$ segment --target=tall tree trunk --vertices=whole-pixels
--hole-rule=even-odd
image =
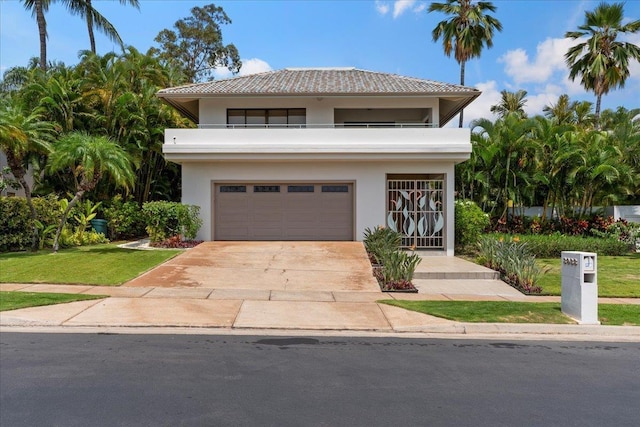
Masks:
[[[64,211],[62,215],[61,221],[56,232],[53,245],[53,252],[57,253],[59,249],[59,240],[63,229],[65,225],[70,211],[83,196],[85,192],[84,190],[79,190],[81,191],[76,192],[73,198],[69,203]]]
[[[23,188],[25,192],[25,196],[28,206],[30,210],[32,221],[32,233],[31,252],[37,252],[39,248],[39,232],[38,228],[36,224],[37,217],[37,213],[33,204],[30,187],[24,178],[24,176],[18,179],[20,184]]]
[[[462,61],[460,64],[460,85],[464,86],[465,78],[465,67],[466,61]],[[459,117],[459,128],[463,128],[463,122],[464,110],[463,108],[460,112]]]
[[[46,21],[44,15],[43,0],[36,0],[35,3],[36,20],[38,25],[40,44],[40,67],[43,71],[47,71],[47,55],[46,38],[47,40]]]
[[[92,8],[92,0],[86,0],[87,17],[86,18],[90,43],[90,48],[92,53],[96,55],[96,49],[94,33],[93,28],[94,27],[93,22],[93,18],[90,12]]]
[[[601,102],[602,94],[597,94],[596,106],[594,115],[595,127],[596,130],[600,130],[600,116]]]

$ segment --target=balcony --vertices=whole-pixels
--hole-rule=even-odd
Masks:
[[[468,159],[471,149],[469,129],[440,128],[434,124],[414,123],[382,124],[358,124],[343,124],[269,125],[202,125],[197,129],[166,129],[163,151],[167,159],[179,163],[186,161],[236,160],[442,160],[459,162]]]

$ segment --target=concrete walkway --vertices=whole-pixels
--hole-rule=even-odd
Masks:
[[[541,297],[525,296],[502,282],[494,279],[451,278],[458,274],[469,274],[463,269],[477,270],[478,265],[457,259],[425,257],[423,271],[428,274],[454,273],[442,279],[415,279],[419,293],[382,293],[373,278],[361,244],[350,242],[343,244],[305,244],[301,242],[285,243],[274,245],[249,244],[205,245],[199,250],[191,250],[120,287],[32,284],[0,284],[1,291],[52,292],[107,295],[111,298],[0,312],[0,330],[31,330],[35,327],[63,327],[65,331],[79,331],[89,327],[104,330],[141,328],[145,331],[160,328],[185,328],[218,333],[275,332],[362,334],[473,334],[520,334],[529,338],[539,334],[544,337],[566,335],[588,339],[600,338],[640,341],[640,328],[578,325],[480,324],[455,322],[378,303],[381,299],[434,300],[560,301],[559,297]],[[601,303],[640,304],[640,299],[602,299]],[[438,263],[451,270],[454,262],[459,271],[437,271]]]

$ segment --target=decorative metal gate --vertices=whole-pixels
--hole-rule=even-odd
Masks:
[[[402,246],[429,249],[444,249],[444,228],[445,223],[444,208],[444,179],[395,179],[389,178],[387,182],[387,226],[392,229],[403,234]]]

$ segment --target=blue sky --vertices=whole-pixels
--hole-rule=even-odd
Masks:
[[[431,31],[444,15],[425,12],[430,2],[417,0],[394,1],[390,0],[280,0],[237,0],[214,2],[226,11],[233,23],[223,28],[224,42],[236,44],[245,65],[241,74],[290,67],[307,67],[354,66],[359,68],[454,83],[459,83],[459,65],[443,54],[441,44],[432,42]],[[467,64],[466,85],[479,88],[484,94],[465,111],[465,122],[480,117],[492,118],[489,107],[498,102],[501,90],[528,90],[527,111],[531,114],[541,113],[543,106],[555,102],[560,94],[567,93],[574,99],[584,99],[595,102],[594,95],[585,93],[578,82],[569,82],[563,56],[571,42],[562,36],[584,22],[584,11],[594,9],[600,1],[556,0],[503,0],[493,2],[497,9],[495,16],[503,23],[503,32],[495,34],[494,47]],[[153,39],[163,28],[171,28],[176,20],[188,16],[192,7],[207,5],[210,1],[182,0],[140,0],[140,11],[120,5],[117,1],[94,0],[94,6],[115,25],[125,43],[144,51],[154,45]],[[30,57],[39,56],[36,21],[18,0],[0,0],[0,71],[18,65],[26,65]],[[70,64],[77,63],[78,52],[89,47],[85,24],[80,18],[68,14],[61,6],[54,4],[47,15],[49,39],[48,58]],[[630,108],[640,107],[640,63],[631,64],[631,77],[623,90],[615,90],[603,98],[603,108],[614,108],[621,105]],[[626,20],[640,19],[640,0],[628,0],[625,5]],[[119,48],[103,37],[97,36],[99,54]],[[640,45],[640,33],[629,40]],[[229,75],[221,70],[217,78]]]

